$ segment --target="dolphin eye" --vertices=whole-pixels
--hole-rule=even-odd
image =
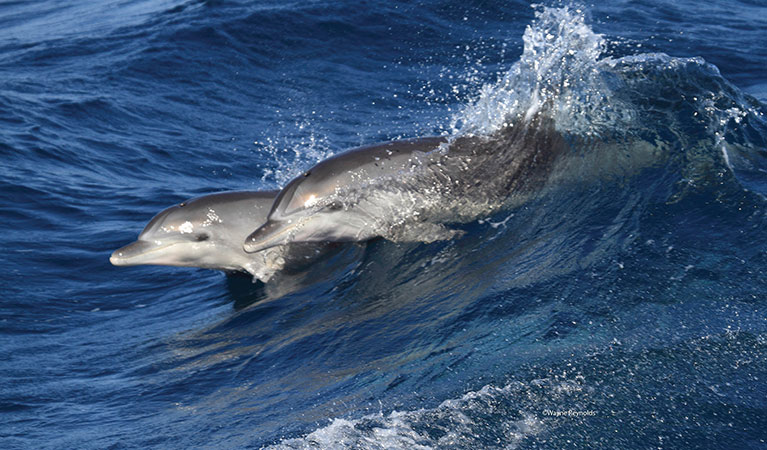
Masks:
[[[195,236],[196,241],[199,242],[205,241],[209,239],[210,236],[208,234],[204,233],[200,233]]]

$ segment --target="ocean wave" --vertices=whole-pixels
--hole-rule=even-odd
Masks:
[[[497,387],[489,384],[476,391],[469,392],[458,398],[446,400],[434,408],[367,415],[359,419],[333,419],[331,424],[320,428],[301,438],[287,439],[268,447],[275,450],[332,448],[405,449],[462,448],[475,447],[516,449],[520,442],[544,431],[546,426],[536,413],[519,408],[516,398],[527,395],[524,386],[518,383]],[[551,386],[546,386],[548,380],[535,380],[532,384],[542,391],[535,394],[540,399],[564,390],[579,389],[578,385],[571,382],[564,382]]]
[[[587,26],[583,11],[567,7],[558,8],[538,7],[535,20],[525,29],[523,55],[496,83],[481,87],[478,97],[453,117],[453,131],[448,143],[426,154],[413,157],[417,167],[355,185],[339,187],[329,200],[364,211],[368,218],[366,235],[381,236],[396,242],[419,241],[426,242],[455,237],[464,233],[448,229],[444,225],[468,223],[503,210],[509,211],[547,195],[573,189],[588,189],[596,183],[612,193],[653,171],[661,183],[639,194],[639,198],[651,198],[661,191],[672,191],[667,200],[677,199],[691,190],[712,188],[724,179],[732,181],[745,178],[734,176],[740,168],[744,173],[759,170],[767,162],[759,151],[764,145],[765,118],[760,104],[723,79],[716,68],[699,58],[673,58],[659,53],[613,58],[605,55],[606,40]],[[295,173],[297,160],[319,160],[328,155],[327,147],[312,136],[291,159],[276,158],[281,152],[270,146],[279,168],[266,171],[266,175]],[[593,205],[609,202],[610,198],[596,198]],[[321,209],[327,202],[319,202],[315,209]]]
[[[134,2],[13,4],[0,5],[10,32],[0,43],[3,70],[1,166],[5,237],[2,372],[9,413],[1,427],[9,448],[215,447],[571,447],[632,448],[759,447],[764,441],[765,320],[765,139],[765,105],[740,89],[762,97],[763,19],[739,1],[704,6],[663,1],[555,8],[506,1],[393,3],[259,3],[234,1]],[[456,159],[429,181],[445,182],[445,173],[464,183],[453,191],[399,178],[387,181],[421,197],[444,225],[462,236],[428,244],[380,239],[341,250],[327,260],[274,276],[267,285],[202,270],[157,267],[113,268],[108,253],[133,238],[156,212],[182,199],[222,190],[274,188],[342,149],[386,140],[436,135],[481,152],[477,160]],[[407,218],[424,203],[382,213],[383,220]],[[395,240],[408,230],[394,227],[386,236]]]

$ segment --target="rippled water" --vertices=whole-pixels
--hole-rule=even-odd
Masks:
[[[0,439],[3,448],[246,447],[315,448],[764,448],[767,437],[767,347],[766,282],[767,102],[767,7],[759,2],[614,2],[606,6],[551,5],[534,7],[520,2],[339,2],[135,1],[0,4],[0,153],[0,194],[4,224],[0,318]],[[187,198],[229,189],[276,189],[318,161],[353,146],[416,136],[498,136],[507,124],[527,124],[533,137],[542,117],[568,145],[552,166],[530,158],[543,183],[526,184],[489,213],[451,224],[466,233],[460,238],[428,244],[380,240],[339,250],[307,269],[278,275],[266,285],[201,269],[110,266],[110,251],[133,240],[155,212]],[[503,141],[467,172],[478,179],[497,180],[519,161],[512,142]]]

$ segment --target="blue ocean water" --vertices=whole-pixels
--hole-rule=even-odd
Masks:
[[[3,222],[0,319],[0,437],[1,448],[672,448],[767,448],[767,107],[767,4],[754,0],[610,2],[606,5],[530,4],[516,1],[334,2],[115,0],[98,2],[45,0],[0,3],[0,212]],[[511,116],[542,108],[570,139],[573,151],[557,182],[526,201],[464,225],[463,238],[428,244],[371,241],[360,259],[320,263],[298,279],[286,277],[265,285],[200,269],[110,266],[109,253],[132,240],[155,213],[186,198],[225,190],[277,188],[318,161],[351,147],[400,138],[490,132]]]

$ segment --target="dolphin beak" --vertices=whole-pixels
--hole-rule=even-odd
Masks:
[[[257,229],[246,238],[243,247],[244,251],[248,253],[253,253],[268,249],[279,245],[286,244],[289,240],[288,232],[292,227],[284,222],[268,221]]]
[[[118,249],[113,252],[110,258],[111,263],[116,266],[131,266],[135,265],[146,264],[141,257],[152,251],[157,249],[157,246],[147,241],[139,240]]]

